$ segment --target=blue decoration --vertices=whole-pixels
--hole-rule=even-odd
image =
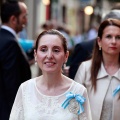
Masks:
[[[120,93],[120,85],[118,85],[118,86],[113,92],[113,96],[115,96],[119,91]]]
[[[65,109],[69,104],[70,106],[70,102],[72,99],[76,99],[74,100],[78,103],[79,107],[79,110],[77,112],[79,116],[83,111],[84,113],[84,109],[83,105],[86,99],[82,96],[79,94],[74,94],[70,92],[66,94],[66,100],[62,103],[62,107]]]
[[[19,41],[18,39],[19,43],[25,52],[26,52],[33,48],[34,46],[34,41],[33,40],[25,39],[20,39],[19,37]]]

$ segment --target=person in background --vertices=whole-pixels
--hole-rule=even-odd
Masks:
[[[70,35],[70,31],[67,27],[66,25],[61,23],[62,24],[59,23],[57,27],[57,30],[61,32],[65,37],[67,41],[67,48],[69,51],[71,56],[72,49],[73,51],[74,44],[72,39]]]
[[[32,119],[37,120],[82,120],[84,119],[91,120],[91,114],[87,92],[85,87],[62,74],[62,67],[65,62],[67,62],[68,57],[69,53],[67,50],[66,38],[64,37],[62,33],[54,29],[49,30],[41,32],[36,40],[35,51],[35,59],[38,65],[41,69],[43,75],[39,76],[40,77],[33,78],[21,84],[21,85],[18,91],[10,116],[10,120],[28,120]]]
[[[101,23],[98,30],[98,34],[95,44],[93,52],[92,59],[82,63],[79,67],[74,80],[84,85],[87,89],[90,102],[91,109],[92,113],[92,119],[95,120],[119,120],[120,118],[120,113],[119,115],[120,107],[120,100],[117,99],[120,97],[119,90],[120,92],[120,20],[109,18]]]
[[[88,41],[82,42],[76,45],[74,49],[73,53],[71,57],[71,62],[68,74],[70,75],[68,75],[71,79],[75,79],[74,78],[79,66],[82,62],[87,60],[91,58],[91,54],[93,49],[94,43],[95,40],[92,40]]]
[[[0,17],[1,15],[1,20],[2,24],[0,28],[0,120],[9,120],[9,115],[15,98],[19,85],[23,82],[31,78],[31,73],[29,64],[25,55],[23,51],[19,45],[17,38],[17,33],[22,30],[25,25],[27,21],[27,6],[22,2],[13,1],[9,2],[4,2],[1,7],[1,12]]]
[[[98,25],[91,25],[91,26],[88,31],[87,34],[87,39],[88,41],[96,39],[97,35],[97,27],[96,26]]]
[[[87,60],[91,58],[94,45],[94,44],[96,40],[97,39],[95,39],[88,41],[84,41],[76,45],[73,51],[73,53],[71,57],[71,62],[68,74],[70,75],[68,76],[72,79],[74,79],[75,76],[79,66],[82,62]],[[119,19],[120,21],[120,10],[115,10],[117,9],[113,10],[112,10],[102,18],[102,21],[108,19],[108,18],[112,18]]]
[[[102,21],[103,21],[109,18],[119,19],[120,21],[120,10],[116,9],[112,9],[114,10],[111,10],[108,14],[103,17]]]

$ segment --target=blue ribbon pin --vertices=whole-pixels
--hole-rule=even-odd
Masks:
[[[119,91],[120,93],[120,84],[113,92],[113,96],[115,96]]]
[[[84,97],[79,94],[74,94],[70,92],[66,94],[66,100],[62,103],[62,107],[65,109],[69,104],[69,102],[73,99],[75,99],[78,103],[80,107],[79,112],[78,110],[78,115],[82,113],[83,111],[84,113],[84,109],[83,104],[84,103],[86,99]]]

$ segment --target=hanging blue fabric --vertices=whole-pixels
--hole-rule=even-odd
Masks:
[[[115,96],[119,91],[120,93],[120,85],[118,85],[118,86],[113,92],[113,96]]]
[[[80,107],[79,106],[80,109],[78,111],[78,115],[82,113],[83,111],[84,113],[84,109],[83,105],[86,99],[84,97],[79,94],[74,94],[70,92],[66,94],[66,100],[62,103],[62,107],[65,109],[69,104],[69,102],[73,99],[75,99],[78,103]]]

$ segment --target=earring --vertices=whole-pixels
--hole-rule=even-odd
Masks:
[[[63,68],[63,73],[65,76],[69,76],[69,66],[66,66],[66,63],[64,63]]]
[[[101,46],[99,46],[99,50],[101,50]]]
[[[37,65],[37,62],[35,60],[35,65]]]
[[[35,59],[35,63],[33,64],[37,65],[36,56]]]
[[[63,66],[63,68],[66,68],[66,63],[64,63]]]

